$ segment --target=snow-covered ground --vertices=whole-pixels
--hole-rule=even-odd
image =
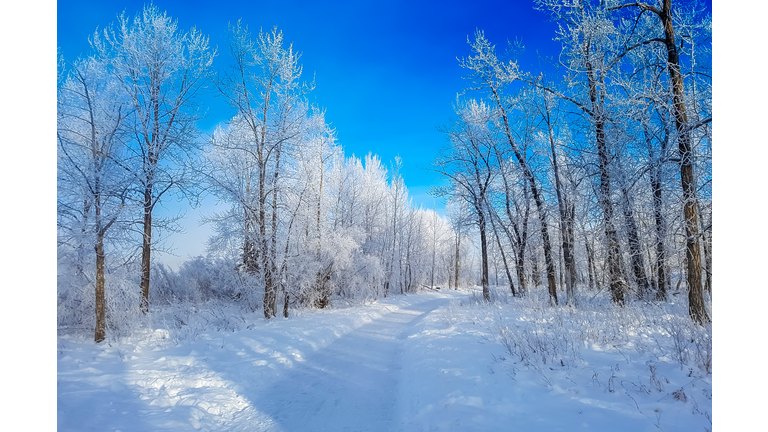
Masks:
[[[578,321],[590,313],[520,307],[507,303],[487,306],[473,303],[476,292],[430,292],[418,295],[397,296],[363,306],[306,312],[288,319],[255,320],[243,330],[202,333],[193,340],[173,340],[165,329],[131,340],[99,344],[71,336],[58,337],[58,431],[152,431],[175,430],[262,431],[527,431],[542,430],[703,431],[712,429],[711,374],[664,356],[661,347],[674,338],[667,334],[631,333],[628,340],[607,333],[582,335],[579,347],[557,328],[594,330]],[[541,339],[543,352],[536,351],[535,339],[546,332],[548,339]]]

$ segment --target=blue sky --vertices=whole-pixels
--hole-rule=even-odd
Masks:
[[[226,41],[228,23],[242,18],[252,32],[277,26],[301,54],[305,79],[315,78],[316,89],[311,96],[312,102],[326,110],[326,119],[336,128],[338,140],[347,156],[377,153],[387,166],[398,154],[403,160],[402,174],[416,205],[435,208],[442,213],[443,203],[427,195],[429,187],[440,180],[426,168],[446,139],[436,128],[449,122],[457,94],[467,85],[456,58],[469,55],[467,40],[479,28],[503,52],[508,40],[518,38],[527,49],[518,60],[525,71],[540,70],[538,55],[557,56],[560,44],[552,40],[557,29],[545,12],[535,10],[533,1],[497,1],[481,0],[417,2],[400,0],[381,2],[353,1],[245,1],[155,0],[155,4],[178,21],[181,31],[195,26],[210,37],[211,46],[218,46],[219,55],[213,66],[218,71],[228,64]],[[57,44],[66,60],[72,60],[88,52],[88,38],[94,31],[116,21],[117,14],[124,10],[130,17],[139,12],[146,2],[140,1],[109,2],[88,0],[64,0],[57,3]],[[188,232],[186,236],[174,236],[171,240],[181,258],[200,253],[207,230],[196,225],[199,214],[210,210],[215,201],[208,199],[202,210],[189,210],[183,225]],[[205,133],[232,114],[220,98],[211,97],[206,103],[209,113],[200,126]],[[161,212],[176,213],[184,204],[168,203]]]
[[[543,12],[533,10],[533,1],[506,2],[482,1],[447,2],[416,2],[400,1],[376,2],[341,1],[332,3],[317,1],[306,2],[174,1],[157,0],[155,4],[178,20],[181,29],[196,27],[211,38],[211,45],[220,47],[215,69],[222,69],[227,63],[226,41],[227,23],[242,18],[253,32],[277,26],[302,54],[305,79],[315,77],[317,86],[311,97],[314,103],[326,109],[326,117],[336,129],[338,138],[347,155],[377,153],[386,164],[399,154],[404,161],[403,176],[417,202],[432,207],[432,199],[426,195],[427,188],[437,180],[425,169],[445,139],[436,126],[448,123],[456,95],[465,85],[456,57],[468,55],[467,37],[478,27],[502,48],[509,37],[524,36],[523,41],[530,48],[525,60],[536,61],[534,47],[549,54],[556,53],[558,44],[552,41],[555,27]],[[131,16],[141,10],[144,2],[58,1],[58,44],[66,58],[71,60],[88,51],[87,37],[96,29],[116,21],[115,16],[124,9]],[[220,99],[210,98],[209,115],[201,125],[207,131],[229,116],[229,112]]]

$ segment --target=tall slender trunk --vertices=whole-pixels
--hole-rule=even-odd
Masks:
[[[278,291],[282,291],[285,296],[285,291],[281,273],[277,267],[277,215],[279,206],[278,197],[278,185],[280,170],[280,161],[282,145],[278,144],[276,150],[276,156],[275,171],[273,175],[272,188],[272,196],[271,229],[270,237],[271,241],[270,247],[271,275],[273,282],[272,317],[276,317],[277,311],[277,306],[276,302]],[[287,314],[287,297],[285,297],[284,308],[284,314]]]
[[[456,237],[455,261],[455,271],[454,280],[455,282],[454,287],[457,291],[459,285],[460,265],[460,241],[461,239],[460,232],[457,232]]]
[[[556,305],[558,304],[554,264],[552,257],[551,246],[547,225],[547,214],[533,174],[528,165],[524,155],[520,153],[519,149],[513,138],[508,119],[506,110],[503,105],[497,92],[496,88],[492,86],[491,89],[502,117],[508,142],[513,151],[527,181],[537,207],[537,211],[539,216],[542,239],[543,243],[550,301]]]
[[[611,199],[610,174],[609,169],[610,161],[605,132],[604,99],[604,75],[599,77],[602,86],[600,91],[602,98],[598,98],[598,80],[589,59],[590,42],[586,42],[585,49],[587,56],[586,67],[592,111],[592,118],[595,125],[599,164],[600,178],[599,199],[603,212],[603,222],[608,252],[607,260],[609,283],[613,303],[624,305],[624,294],[626,283],[624,278],[620,247],[617,233],[613,220],[613,205]]]
[[[655,157],[653,144],[646,126],[645,130],[646,140],[649,151],[649,159],[653,165],[650,169],[650,180],[653,197],[653,208],[655,228],[656,262],[656,272],[657,286],[655,299],[658,301],[666,301],[667,297],[667,264],[665,243],[666,233],[666,228],[663,211],[662,184],[661,186],[662,166],[663,158],[666,151],[669,135],[665,122],[665,135],[661,145],[661,152],[659,156]]]
[[[266,218],[266,209],[267,193],[265,190],[265,183],[267,179],[267,160],[264,154],[266,150],[267,126],[273,82],[269,81],[266,86],[264,93],[264,101],[261,114],[261,126],[258,132],[257,152],[259,176],[258,204],[258,217],[260,254],[262,261],[262,268],[264,272],[265,290],[263,301],[263,310],[265,318],[269,319],[276,316],[276,299],[277,295],[273,272],[274,266],[271,257],[269,244],[267,239],[266,230],[267,223]]]
[[[97,344],[105,339],[105,330],[106,326],[105,311],[105,273],[104,275],[105,259],[103,241],[103,234],[97,232],[97,240],[94,248],[96,253],[96,270],[95,303],[96,322],[95,331],[95,336],[94,340]]]
[[[696,181],[694,173],[694,158],[684,96],[684,81],[681,72],[672,19],[671,0],[664,0],[660,17],[663,24],[668,55],[668,69],[672,85],[674,114],[677,129],[680,160],[681,182],[683,193],[683,209],[686,231],[687,280],[689,289],[689,314],[694,321],[701,324],[711,321],[704,304],[701,275],[701,255],[699,245],[698,216],[696,193]]]
[[[518,280],[519,294],[521,296],[525,294],[527,287],[527,281],[525,275],[525,251],[527,239],[527,228],[529,209],[529,202],[527,196],[527,188],[524,188],[526,206],[522,223],[522,235],[521,233],[512,211],[511,201],[512,191],[507,178],[502,156],[497,146],[496,152],[499,169],[504,187],[505,207],[505,212],[514,232],[514,237],[512,232],[499,220],[500,224],[507,235],[509,240],[512,245],[516,263],[516,275]],[[521,214],[518,207],[518,215]],[[516,202],[515,207],[517,208]]]
[[[515,223],[513,226],[518,247],[517,260],[517,272],[519,288],[521,295],[525,295],[527,289],[528,283],[525,273],[525,257],[527,248],[528,232],[529,203],[526,192],[525,197],[525,201],[526,205],[523,217],[522,226],[520,230]]]
[[[141,275],[140,287],[142,292],[142,296],[140,308],[143,313],[147,313],[149,309],[149,292],[151,257],[152,219],[153,203],[153,192],[155,177],[155,171],[158,166],[161,148],[160,125],[160,103],[159,96],[160,90],[157,78],[153,73],[151,80],[150,101],[153,112],[152,130],[149,136],[145,136],[144,140],[147,146],[147,153],[144,162],[144,176],[145,181],[143,203],[144,209]]]
[[[585,237],[585,247],[587,254],[588,265],[588,269],[589,285],[590,289],[594,289],[596,285],[595,286],[596,279],[597,281],[595,270],[592,250],[589,246],[588,240]]]
[[[105,313],[106,308],[105,291],[105,273],[104,232],[101,225],[101,205],[99,193],[97,192],[94,200],[96,232],[96,240],[94,248],[96,255],[96,275],[95,298],[95,306],[96,322],[94,340],[97,344],[105,339],[106,320]],[[99,178],[95,180],[96,185],[95,187],[98,192],[99,188]]]
[[[476,209],[478,212],[478,216],[481,244],[481,266],[482,270],[481,281],[483,293],[483,297],[485,301],[490,301],[488,265],[487,241],[486,236],[486,221],[482,203],[476,204]]]
[[[142,243],[141,279],[140,284],[142,296],[140,308],[143,313],[149,312],[149,289],[150,277],[152,222],[152,184],[148,183],[145,187],[144,194],[143,242]]]
[[[517,296],[517,294],[509,268],[505,253],[501,243],[500,238],[494,221],[494,217],[492,214],[490,217],[491,223],[500,253],[501,254],[505,272],[508,279],[509,284],[511,292],[513,296]]]
[[[558,207],[560,214],[560,229],[562,242],[561,247],[566,269],[565,283],[567,296],[566,304],[570,306],[575,306],[575,280],[576,276],[575,261],[573,255],[573,244],[568,234],[568,230],[572,230],[573,221],[568,211],[568,203],[567,199],[562,192],[562,186],[560,181],[559,166],[555,149],[554,136],[550,115],[550,106],[545,98],[545,103],[546,109],[545,118],[548,128],[548,133],[556,186],[556,193],[558,201]],[[561,269],[561,279],[563,273]]]
[[[646,299],[650,293],[650,289],[647,276],[645,272],[645,267],[641,244],[637,226],[631,207],[631,203],[629,197],[629,192],[626,187],[622,187],[623,203],[623,212],[626,229],[628,234],[630,259],[635,281],[638,288],[638,299]]]

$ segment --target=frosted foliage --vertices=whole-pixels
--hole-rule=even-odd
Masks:
[[[95,278],[95,266],[87,266],[81,277],[74,277],[66,271],[73,271],[61,262],[59,269],[60,273],[57,279],[58,292],[57,311],[57,324],[60,334],[81,334],[92,335],[95,324],[95,292],[93,282]],[[139,283],[135,269],[116,268],[111,271],[106,272],[105,281],[107,287],[105,291],[106,309],[106,323],[108,338],[121,338],[135,333],[150,326],[149,318],[140,312],[138,306],[140,299]]]
[[[400,170],[404,163],[399,157],[387,164],[374,154],[346,156],[322,109],[310,103],[314,83],[303,82],[300,55],[277,28],[252,35],[241,21],[229,26],[231,63],[219,77],[215,85],[234,113],[204,143],[196,138],[197,98],[208,80],[215,52],[209,49],[208,39],[194,29],[183,34],[170,16],[150,4],[135,18],[119,15],[118,23],[92,35],[95,61],[83,62],[79,67],[90,72],[83,81],[92,85],[99,118],[98,135],[117,137],[102,171],[94,171],[105,191],[101,199],[101,216],[116,223],[104,238],[106,254],[107,337],[126,337],[145,327],[163,327],[177,341],[198,335],[204,323],[231,330],[241,325],[221,315],[226,311],[237,315],[262,313],[266,319],[314,308],[333,307],[383,298],[394,294],[415,293],[427,285],[447,286],[454,234],[438,214],[413,206]],[[203,218],[212,230],[205,256],[194,257],[174,270],[161,265],[156,255],[149,259],[149,273],[139,267],[135,246],[141,243],[141,233],[134,228],[145,220],[142,206],[152,209],[165,193],[188,180],[220,200],[225,208]],[[94,325],[93,227],[92,206],[83,206],[84,182],[60,182],[59,329],[64,332],[76,331],[87,334]],[[59,140],[67,144],[92,129],[85,119],[75,76],[60,73],[60,105]],[[60,160],[88,161],[87,142],[74,146],[60,145]],[[494,114],[483,103],[467,106],[467,114],[480,124]],[[146,315],[140,311],[139,279],[148,273],[149,307]],[[165,246],[156,237],[171,227],[159,218],[152,218],[154,237],[150,251]],[[60,178],[69,179],[86,170],[59,162]],[[109,121],[131,112],[130,129],[122,130]],[[199,141],[200,154],[184,145]],[[183,177],[193,168],[194,178]]]

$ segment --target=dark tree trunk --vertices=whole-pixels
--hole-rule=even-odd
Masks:
[[[533,174],[528,165],[524,155],[520,151],[513,138],[506,111],[496,90],[493,86],[491,89],[498,107],[501,113],[509,145],[513,151],[531,191],[536,205],[540,223],[540,227],[544,249],[545,261],[550,299],[553,304],[558,305],[557,292],[557,288],[555,278],[555,271],[547,225],[547,214]]]
[[[600,176],[599,200],[603,213],[603,222],[608,254],[607,260],[609,283],[613,303],[624,305],[625,278],[624,278],[620,247],[617,233],[613,220],[613,205],[611,199],[611,192],[609,167],[610,161],[605,132],[605,119],[603,109],[604,98],[598,98],[598,82],[591,64],[588,58],[586,66],[589,88],[589,92],[592,108],[592,118],[595,125],[599,164]],[[589,45],[588,43],[585,52],[589,53]]]
[[[103,242],[104,238],[103,233],[98,232],[95,246],[96,258],[96,275],[95,298],[95,312],[96,316],[95,337],[94,339],[97,344],[105,339],[106,320],[105,313],[106,308],[105,293],[105,275],[104,271],[105,263],[105,258]]]
[[[666,252],[665,244],[666,232],[666,228],[663,211],[662,188],[661,182],[663,157],[665,153],[667,142],[669,135],[665,127],[665,136],[662,142],[661,153],[658,158],[655,157],[652,144],[650,140],[650,135],[646,132],[650,160],[653,165],[650,170],[650,179],[653,196],[653,207],[655,227],[656,242],[656,278],[657,280],[656,301],[666,301],[668,282]]]
[[[140,308],[143,313],[149,312],[149,293],[151,254],[152,220],[152,186],[150,182],[145,188],[144,193],[144,203],[143,236],[142,248],[141,279],[140,284],[142,296]]]
[[[642,249],[637,226],[633,215],[629,198],[629,192],[626,188],[622,188],[623,200],[623,211],[626,229],[628,234],[631,265],[638,290],[638,299],[644,299],[648,298],[650,291],[647,275],[646,275]]]
[[[509,268],[505,253],[501,243],[499,235],[494,220],[494,215],[490,215],[491,223],[499,250],[501,255],[506,275],[507,276],[511,292],[513,296],[517,296],[517,294]]]
[[[548,128],[548,133],[553,166],[558,204],[560,215],[561,247],[567,274],[565,280],[567,304],[573,306],[575,305],[575,261],[573,255],[573,246],[572,235],[569,237],[569,229],[572,234],[573,228],[573,222],[572,215],[569,211],[569,204],[567,198],[563,192],[560,180],[559,169],[555,148],[553,128],[551,122],[549,105],[545,99],[546,109],[545,118]],[[561,286],[563,283],[563,271],[561,267]]]
[[[675,41],[674,29],[672,19],[671,0],[664,0],[662,12],[659,14],[663,24],[668,55],[668,69],[671,80],[673,95],[674,114],[678,136],[678,143],[680,160],[681,182],[683,193],[683,209],[686,231],[687,280],[689,290],[689,313],[694,322],[701,324],[711,321],[704,304],[701,275],[701,255],[699,246],[698,215],[696,193],[696,182],[694,174],[694,157],[684,97],[684,81],[680,70],[679,57]]]
[[[481,281],[483,292],[483,297],[485,301],[490,301],[489,285],[488,264],[487,244],[486,235],[486,226],[485,215],[481,204],[477,203],[476,208],[478,216],[481,244],[481,262],[482,272]]]
[[[524,295],[527,287],[526,279],[524,269],[525,255],[525,251],[527,239],[527,228],[529,209],[529,203],[527,197],[527,189],[523,188],[526,199],[526,205],[522,223],[522,234],[511,208],[511,198],[512,192],[507,178],[502,155],[497,146],[496,153],[505,193],[505,209],[507,217],[514,231],[514,236],[506,226],[499,220],[512,246],[516,261],[516,271],[518,282],[520,296]],[[519,216],[520,212],[515,201],[515,206]]]
[[[460,265],[460,241],[461,237],[459,232],[456,235],[456,240],[455,263],[455,271],[454,280],[455,282],[454,287],[456,291],[459,285]]]
[[[585,246],[587,254],[588,264],[588,269],[589,285],[590,289],[594,289],[596,285],[595,283],[597,279],[594,265],[593,254],[588,242],[589,241],[585,241]]]

